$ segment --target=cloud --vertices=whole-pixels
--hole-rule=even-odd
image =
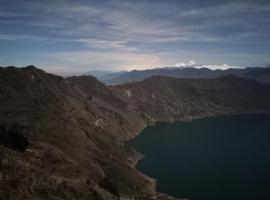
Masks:
[[[186,25],[184,26],[179,23],[179,19],[164,20],[163,17],[167,17],[172,14],[168,10],[160,9],[159,6],[164,7],[162,3],[158,2],[154,4],[142,3],[144,4],[132,3],[127,4],[114,1],[117,3],[89,4],[80,2],[70,1],[66,4],[57,6],[58,2],[52,3],[36,2],[32,2],[16,3],[21,6],[22,10],[27,10],[30,16],[20,23],[38,28],[47,28],[45,30],[57,35],[60,34],[66,37],[76,39],[85,39],[116,40],[114,41],[124,40],[136,43],[164,43],[178,41],[210,41],[213,39],[205,35],[201,35],[200,33],[192,32]],[[19,23],[18,18],[10,18],[9,21],[14,20]],[[35,11],[30,9],[35,7]],[[36,12],[41,13],[36,16]],[[13,13],[15,16],[20,14]],[[167,8],[172,9],[172,7]]]
[[[223,70],[231,68],[242,68],[239,66],[237,66],[225,64],[198,64],[193,60],[191,60],[187,63],[182,63],[184,62],[177,63],[173,66],[176,67],[182,67],[186,68],[186,67],[203,68],[208,68],[214,70],[218,69]]]
[[[223,68],[240,65],[244,66],[269,62],[268,56],[270,52],[269,44],[270,38],[270,21],[269,17],[270,7],[269,2],[260,0],[256,1],[164,1],[158,0],[154,2],[148,1],[86,1],[82,0],[36,1],[31,0],[27,1],[14,0],[0,5],[0,58],[8,63],[15,62],[11,58],[14,52],[19,52],[21,56],[16,57],[16,63],[32,61],[22,59],[33,58],[44,66],[56,66],[57,71],[78,71],[101,68],[108,69],[113,68],[118,69],[145,68],[169,66],[186,67],[193,67],[199,65],[194,62],[178,62],[179,54],[183,60],[194,59],[201,63],[210,63],[209,68]],[[1,43],[14,42],[8,48]],[[216,65],[211,63],[228,63],[223,65]],[[22,49],[16,49],[18,45]]]
[[[104,49],[103,48],[107,49],[105,48],[124,48],[126,45],[127,41],[123,40],[121,41],[120,39],[119,41],[115,40],[111,41],[107,40],[103,40],[90,38],[88,39],[80,39],[77,41],[83,42],[91,46],[92,47]]]
[[[51,40],[47,37],[45,37],[33,35],[27,35],[21,34],[23,35],[9,34],[0,34],[0,40],[18,41],[24,42],[29,41],[34,41],[38,42]]]
[[[217,65],[219,64],[213,65],[209,65],[206,64],[198,66],[195,68],[208,68],[212,70],[217,70],[217,69],[221,70],[225,70],[231,68],[241,68],[240,66],[236,66],[225,64]]]
[[[26,10],[29,16],[20,22],[37,28],[46,28],[46,31],[51,32],[50,35],[54,34],[59,38],[67,37],[68,38],[86,40],[96,39],[108,41],[128,41],[130,46],[133,43],[144,44],[180,42],[220,42],[225,41],[230,42],[232,37],[245,38],[248,34],[244,35],[243,32],[249,32],[249,37],[258,36],[258,29],[255,29],[256,25],[266,23],[268,18],[259,16],[270,11],[269,5],[247,2],[238,2],[228,1],[225,3],[213,3],[208,6],[205,6],[191,2],[192,6],[182,5],[176,2],[169,4],[157,0],[154,5],[146,1],[138,2],[128,2],[116,1],[97,3],[89,3],[82,1],[68,1],[64,3],[61,1],[54,2],[50,1],[43,2],[39,1],[22,2],[24,3],[16,2],[18,9]],[[9,15],[14,16],[22,14],[23,13],[8,11]],[[12,17],[7,20],[18,20],[16,17]],[[269,33],[269,28],[263,30],[263,32]],[[227,34],[229,32],[233,34]]]
[[[65,66],[71,66],[79,72],[86,72],[90,69],[95,70],[112,70],[110,69],[119,70],[128,70],[137,69],[154,68],[160,66],[165,66],[167,59],[155,54],[145,54],[137,52],[132,52],[122,51],[117,51],[85,51],[71,52],[51,53],[44,55],[45,54],[39,55],[44,59],[53,61],[56,63],[61,63]],[[59,71],[60,75],[63,72]]]
[[[107,49],[114,50],[119,50],[130,51],[134,51],[139,50],[135,47],[130,46],[128,41],[124,40],[104,40],[92,38],[85,38],[87,39],[82,39],[74,40],[72,41],[81,42],[93,48],[100,49],[109,50]]]
[[[177,67],[195,67],[196,66],[196,62],[192,60],[191,60],[187,63],[182,63],[184,62],[177,63],[173,66]]]

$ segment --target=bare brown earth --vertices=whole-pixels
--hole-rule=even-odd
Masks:
[[[134,137],[146,126],[161,121],[190,120],[194,118],[248,112],[266,112],[270,110],[270,86],[252,80],[230,76],[223,77],[211,80],[201,79],[178,79],[159,76],[149,78],[140,82],[129,83],[108,87],[101,83],[91,76],[83,76],[64,78],[47,73],[32,66],[22,68],[9,67],[0,69],[0,199],[52,199],[56,200],[63,199],[149,199],[166,200],[171,198],[164,194],[160,194],[155,191],[155,182],[137,171],[135,167],[139,154],[124,142]]]

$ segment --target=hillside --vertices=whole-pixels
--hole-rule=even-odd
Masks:
[[[167,195],[158,194],[155,190],[155,183],[134,168],[139,154],[124,142],[135,136],[146,126],[159,121],[189,120],[193,118],[230,114],[252,112],[270,112],[270,85],[247,79],[234,76],[229,76],[213,79],[179,79],[161,76],[156,76],[137,82],[118,85],[108,87],[91,76],[81,76],[64,78],[47,73],[32,66],[22,68],[9,67],[0,69],[0,124],[1,128],[0,137],[0,199],[118,199],[122,197],[133,197],[137,199],[170,199]]]
[[[269,84],[264,84],[251,80],[237,77],[232,75],[222,77],[213,79],[179,79],[161,76],[155,76],[142,81],[113,86],[111,88],[116,88],[119,92],[121,97],[127,99],[126,101],[130,102],[136,112],[141,111],[142,115],[147,116],[154,121],[158,120],[163,121],[167,120],[172,121],[176,119],[181,120],[188,120],[193,118],[232,113],[255,112],[262,112],[267,111],[270,105],[269,91]]]

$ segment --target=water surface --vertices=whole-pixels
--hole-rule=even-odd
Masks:
[[[159,123],[154,126],[145,128],[140,135],[130,142],[137,150],[147,156],[139,162],[137,168],[145,174],[157,180],[157,190],[174,196],[196,200],[239,200],[270,199],[270,114],[253,114],[251,115],[245,115],[225,116],[214,118],[199,119],[191,122]]]

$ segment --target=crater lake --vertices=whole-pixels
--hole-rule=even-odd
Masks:
[[[156,180],[157,186],[157,191],[181,198],[186,198],[192,200],[238,200],[270,199],[270,114],[248,114],[240,115],[224,116],[194,120],[190,122],[160,123],[146,128],[134,139],[130,141],[130,144],[145,157],[138,162],[137,169],[143,173]]]

